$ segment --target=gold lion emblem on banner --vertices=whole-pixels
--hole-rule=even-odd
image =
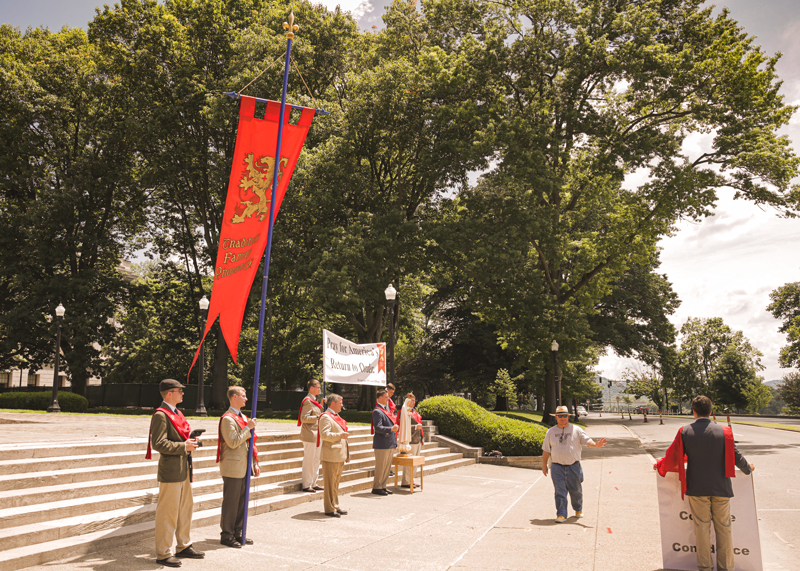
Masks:
[[[254,153],[249,153],[245,158],[246,165],[239,183],[239,207],[244,207],[240,213],[235,213],[231,220],[232,224],[244,223],[246,219],[256,216],[261,223],[268,217],[270,208],[272,179],[274,174],[275,157],[263,156],[256,159]],[[288,161],[288,157],[280,159],[278,178],[279,182]]]

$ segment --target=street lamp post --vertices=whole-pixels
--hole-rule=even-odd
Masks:
[[[394,384],[394,347],[395,343],[394,324],[394,308],[397,291],[390,283],[385,291],[385,295],[389,308],[389,312],[388,316],[389,320],[389,338],[388,355],[387,355],[389,363],[389,383]]]
[[[207,417],[207,412],[204,403],[204,341],[203,336],[210,301],[204,295],[199,302],[201,323],[200,334],[201,332],[201,343],[199,359],[199,368],[198,393],[195,414],[202,417]]]
[[[561,394],[561,380],[558,374],[558,366],[557,357],[559,346],[556,340],[553,340],[551,344],[551,352],[553,356],[554,370],[554,380],[556,384],[557,394],[557,401],[559,407],[562,403]]]
[[[65,309],[60,302],[59,305],[55,310],[57,317],[57,332],[54,363],[54,373],[52,395],[52,400],[50,405],[47,409],[47,412],[61,412],[57,397],[59,381],[59,366],[61,329],[62,319],[65,314]]]

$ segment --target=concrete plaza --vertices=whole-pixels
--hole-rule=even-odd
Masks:
[[[650,457],[630,430],[613,419],[590,419],[588,432],[593,438],[608,437],[609,445],[602,450],[584,450],[584,518],[556,525],[552,483],[537,470],[474,464],[427,477],[422,493],[398,490],[390,497],[378,497],[364,490],[344,497],[341,504],[350,514],[336,520],[322,514],[322,493],[316,501],[249,518],[247,535],[255,544],[238,550],[219,545],[219,528],[213,525],[192,530],[194,546],[207,554],[205,560],[184,560],[182,568],[200,571],[250,568],[367,571],[379,569],[416,570],[546,570],[564,566],[572,571],[607,570],[654,570],[662,568],[655,478]],[[4,442],[88,441],[94,438],[141,436],[149,419],[76,416],[2,414]],[[108,551],[43,565],[47,570],[146,570],[162,568],[155,563],[153,540],[147,539]],[[259,423],[259,432],[291,432],[295,427],[284,423]],[[192,422],[215,433],[216,420]]]

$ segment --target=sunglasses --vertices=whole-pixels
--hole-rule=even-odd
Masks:
[[[184,393],[184,390],[182,389],[173,389],[168,392],[175,392]]]
[[[558,418],[568,418],[569,415],[567,414],[556,414],[558,415],[554,415]]]

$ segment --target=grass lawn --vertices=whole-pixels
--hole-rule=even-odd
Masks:
[[[736,421],[732,421],[732,423],[737,424],[748,425],[768,428],[788,430],[791,431],[800,432],[800,426],[794,425],[789,425],[776,423],[766,422],[756,422]]]
[[[500,411],[489,411],[494,414],[522,421],[536,423],[541,425],[546,428],[550,428],[549,425],[542,423],[542,414],[528,411],[510,411],[506,412]],[[576,422],[571,417],[571,423],[585,428],[585,424],[581,421]]]

